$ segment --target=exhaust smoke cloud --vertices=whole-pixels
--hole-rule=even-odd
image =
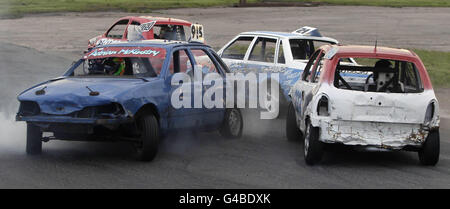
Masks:
[[[15,121],[13,114],[8,114],[4,112],[0,112],[0,152],[5,150],[14,151],[21,151],[24,149],[26,136],[26,123],[20,123]]]

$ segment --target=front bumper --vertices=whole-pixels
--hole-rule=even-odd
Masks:
[[[109,125],[120,124],[129,123],[133,122],[132,118],[128,117],[122,117],[106,119],[94,118],[77,118],[66,116],[24,116],[16,115],[16,121],[24,121],[34,123],[54,123],[75,124],[79,124],[100,125]]]
[[[428,136],[429,130],[420,124],[393,123],[381,122],[357,121],[352,121],[334,120],[327,118],[321,118],[319,119],[311,119],[312,125],[320,128],[320,141],[327,143],[339,143],[347,145],[373,146],[382,148],[393,149],[402,149],[408,146],[417,147],[421,147],[427,136]]]

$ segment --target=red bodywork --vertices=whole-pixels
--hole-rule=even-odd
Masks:
[[[95,47],[96,42],[100,39],[107,38],[112,40],[121,41],[127,41],[127,32],[129,32],[125,29],[123,32],[123,38],[121,39],[108,38],[107,35],[112,28],[118,23],[124,21],[128,21],[127,25],[127,29],[129,25],[134,22],[141,24],[153,21],[156,21],[155,25],[178,25],[190,27],[192,23],[184,20],[172,18],[159,17],[145,16],[138,16],[140,17],[132,16],[127,16],[121,18],[114,23],[103,35],[95,37],[95,41],[89,41],[88,45],[88,49]],[[143,36],[145,40],[154,39],[154,34],[153,27],[150,31],[142,33]]]
[[[148,47],[105,47],[103,48],[98,48],[91,51],[85,54],[85,58],[90,59],[99,59],[109,57],[155,57],[159,58],[164,59],[166,55],[166,51],[164,48]]]
[[[384,47],[380,47],[368,46],[351,45],[345,46],[334,45],[334,46],[329,45],[325,45],[319,49],[325,54],[334,48],[338,48],[336,54],[330,59],[324,59],[323,68],[324,71],[320,77],[320,82],[323,82],[331,84],[333,83],[336,66],[340,58],[358,58],[356,57],[365,58],[390,59],[393,60],[407,61],[415,64],[419,72],[422,83],[425,90],[433,89],[432,88],[431,82],[425,67],[422,62],[420,58],[413,52],[409,50],[403,49],[399,49]]]

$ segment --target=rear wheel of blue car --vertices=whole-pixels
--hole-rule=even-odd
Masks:
[[[268,83],[267,90],[268,88],[267,97],[271,99],[269,100],[278,103],[278,116],[275,118],[280,119],[281,119],[285,118],[287,114],[287,110],[286,109],[288,106],[288,102],[285,97],[282,89],[280,84],[278,83],[275,84],[279,86],[278,98],[277,96],[271,94],[271,85],[272,84]],[[264,104],[265,108],[263,109],[269,110],[268,105],[269,104]]]
[[[152,161],[155,157],[157,153],[159,144],[159,125],[156,117],[152,113],[144,116],[140,117],[137,124],[141,132],[140,140],[136,146],[137,152],[137,158],[142,161]]]
[[[40,127],[37,126],[30,123],[28,123],[27,126],[27,132],[26,149],[26,153],[32,155],[34,155],[41,154],[42,150],[42,132],[40,128]]]
[[[436,131],[431,131],[428,135],[421,149],[418,153],[419,157],[419,159],[422,165],[429,165],[433,166],[436,165],[439,160],[440,148],[440,143],[439,132],[438,130]]]
[[[228,109],[226,110],[224,120],[219,130],[221,134],[222,135],[228,138],[239,138],[242,136],[243,126],[243,120],[242,115],[240,110],[236,108],[231,108],[233,109]]]
[[[286,134],[289,141],[296,141],[301,139],[302,138],[302,134],[300,130],[297,125],[296,119],[296,115],[293,104],[291,101],[288,106],[287,114],[286,119]]]

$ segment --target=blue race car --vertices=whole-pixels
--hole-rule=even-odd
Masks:
[[[17,97],[21,104],[15,120],[27,122],[27,134],[26,153],[31,154],[38,154],[42,152],[42,141],[46,142],[53,139],[66,140],[99,141],[125,140],[134,143],[136,147],[138,160],[149,161],[155,157],[161,137],[172,131],[182,129],[219,130],[224,137],[237,138],[242,135],[243,125],[240,109],[220,107],[207,108],[203,105],[199,108],[175,108],[171,102],[172,93],[178,90],[179,86],[172,85],[171,80],[176,73],[183,72],[192,77],[199,73],[216,73],[223,77],[229,70],[218,55],[208,46],[200,43],[190,42],[148,40],[144,41],[99,46],[91,50],[81,59],[73,65],[63,76],[43,82],[24,91]],[[201,81],[191,80],[190,85],[202,85]],[[207,90],[206,86],[202,86],[199,91],[204,94]],[[42,132],[49,132],[54,134],[46,134],[45,138]],[[201,71],[191,70],[200,67]],[[190,96],[181,94],[180,98]]]

